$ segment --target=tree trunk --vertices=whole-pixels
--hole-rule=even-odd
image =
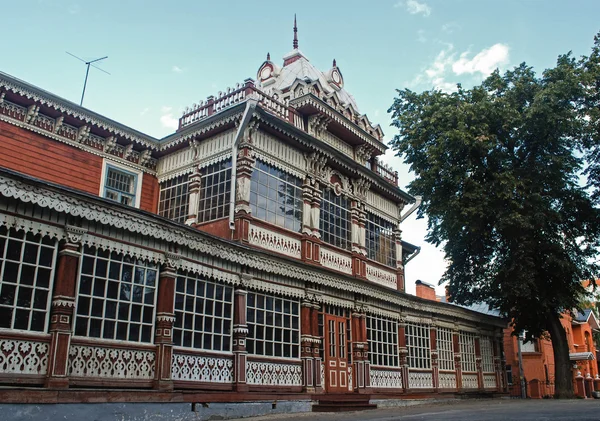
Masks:
[[[569,348],[565,330],[560,321],[559,314],[548,314],[547,323],[547,330],[550,335],[553,348],[555,367],[555,392],[554,397],[558,399],[573,398],[574,394],[572,371],[572,366],[569,357]]]

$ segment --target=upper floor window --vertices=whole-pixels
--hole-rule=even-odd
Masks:
[[[214,220],[226,217],[229,213],[230,203],[231,179],[231,160],[226,160],[201,169],[202,178],[201,180],[200,199],[198,217],[200,223]]]
[[[351,233],[351,223],[348,199],[341,195],[337,196],[332,189],[327,188],[322,191],[323,195],[320,212],[321,235],[323,241],[338,247],[349,250],[351,245],[350,237]]]
[[[108,199],[130,206],[139,206],[141,179],[140,174],[131,171],[111,163],[106,163],[103,169],[101,188],[102,188],[102,196]]]
[[[0,328],[14,329],[41,332],[45,332],[48,319],[51,295],[51,286],[54,273],[56,248],[56,240],[29,232],[19,231],[0,226]]]
[[[163,181],[160,185],[159,207],[158,211],[158,215],[168,218],[177,222],[183,223],[187,220],[188,213],[189,193],[188,195],[189,177],[188,173],[168,180]]]
[[[370,360],[371,364],[381,366],[390,366],[395,367],[399,366],[398,339],[398,323],[393,320],[376,316],[368,316],[366,320],[366,325]]]
[[[396,266],[396,246],[394,236],[394,224],[380,217],[367,212],[366,237],[366,246],[369,258],[383,264],[394,267]]]
[[[461,357],[461,368],[463,372],[477,372],[476,363],[475,340],[475,334],[466,332],[460,332],[459,337],[459,341]]]
[[[251,184],[250,203],[252,214],[254,217],[293,231],[300,231],[302,222],[302,210],[303,206],[302,195],[302,182],[299,178],[284,172],[272,166],[257,160],[251,179]]]
[[[431,369],[430,333],[430,329],[429,325],[415,323],[411,323],[406,325],[405,333],[408,353],[408,364],[410,368],[421,369]]]

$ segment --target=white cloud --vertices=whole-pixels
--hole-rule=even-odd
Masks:
[[[176,73],[181,73],[185,70],[184,69],[179,67],[180,66],[174,65],[172,67],[172,71]]]
[[[417,35],[417,41],[423,43],[424,43],[428,40],[427,39],[425,36],[425,31],[423,30],[418,30]]]
[[[496,68],[507,64],[509,56],[509,46],[498,43],[488,48],[483,50],[477,54],[470,60],[467,58],[468,52],[462,53],[457,61],[452,65],[452,69],[455,74],[460,75],[466,73],[470,74],[479,73],[484,76],[486,76],[493,72]]]
[[[161,110],[163,114],[160,118],[160,121],[163,127],[169,128],[175,130],[179,127],[179,119],[174,116],[172,111],[172,107],[162,106]]]
[[[140,116],[145,116],[143,115],[147,114],[150,109],[147,107],[145,108],[140,112]]]
[[[420,3],[415,0],[407,0],[406,2],[400,1],[393,6],[397,8],[404,6],[409,13],[414,15],[415,14],[421,14],[426,17],[430,15],[432,10],[430,6],[425,3]]]
[[[477,53],[472,59],[468,58],[470,54],[468,51],[460,54],[457,59],[453,44],[448,44],[446,48],[440,51],[432,63],[424,69],[422,73],[416,76],[411,83],[412,86],[419,85],[427,85],[427,88],[433,88],[448,92],[453,92],[457,90],[456,83],[447,81],[447,77],[458,76],[466,74],[472,75],[476,74],[481,77],[485,77],[492,73],[497,67],[502,67],[509,63],[509,48],[507,45],[498,43]]]
[[[459,30],[462,28],[461,27],[458,23],[454,22],[450,22],[443,25],[442,24],[441,30],[446,33],[451,34],[457,30]]]

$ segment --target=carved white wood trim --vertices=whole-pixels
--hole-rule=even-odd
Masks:
[[[440,388],[451,389],[456,389],[456,374],[454,373],[446,373],[440,372],[438,375],[439,382],[439,386]]]
[[[402,389],[402,377],[400,371],[387,370],[378,368],[371,366],[370,371],[370,383],[371,387],[376,388],[393,388]]]
[[[391,223],[397,224],[399,220],[398,204],[388,199],[387,199],[371,190],[368,190],[366,197],[366,210],[376,215],[381,217]]]
[[[292,364],[261,362],[247,362],[246,376],[248,384],[257,385],[299,386],[302,386],[302,365]]]
[[[496,381],[496,375],[494,374],[484,374],[483,376],[484,388],[494,388],[494,390],[497,386]]]
[[[301,258],[301,240],[285,235],[281,233],[269,230],[265,228],[250,224],[248,238],[249,244],[253,245],[278,253],[291,257],[299,259]]]
[[[39,375],[45,375],[47,371],[49,347],[48,343],[33,340],[4,338],[0,340],[0,374],[16,374]]]
[[[233,366],[233,362],[231,358],[221,358],[181,354],[174,352],[172,360],[172,380],[220,383],[232,383],[234,379]]]
[[[462,376],[462,388],[473,389],[475,389],[479,387],[478,382],[478,375],[476,374],[467,374],[463,373]]]
[[[341,272],[348,274],[352,274],[352,261],[351,257],[342,254],[330,249],[321,246],[320,251],[320,259],[322,266]]]
[[[304,178],[307,170],[303,153],[299,150],[290,146],[273,136],[259,129],[254,133],[253,138],[256,154],[269,163],[283,170],[291,173],[300,178]]]
[[[22,230],[26,232],[31,232],[34,234],[40,234],[59,239],[66,238],[64,227],[54,226],[40,222],[4,214],[0,214],[0,224],[18,230],[16,231]]]
[[[378,284],[388,287],[396,289],[397,287],[397,276],[396,272],[389,270],[385,270],[377,266],[367,263],[366,266],[366,275],[367,279]]]
[[[68,369],[68,375],[72,377],[102,378],[123,379],[138,379],[153,380],[155,371],[155,352],[151,351],[101,347],[97,345],[89,346],[71,344],[69,352]]]
[[[432,372],[417,372],[409,371],[408,378],[409,376],[408,387],[412,389],[427,388],[433,388],[433,376]]]
[[[347,143],[343,141],[339,138],[327,130],[322,130],[320,134],[317,138],[328,144],[333,147],[340,152],[354,159],[354,151],[352,147]]]

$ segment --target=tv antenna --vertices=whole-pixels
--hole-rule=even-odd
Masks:
[[[86,72],[84,84],[81,98],[80,102],[80,106],[82,106],[83,101],[85,93],[88,77],[90,66],[91,66],[109,75],[110,75],[110,73],[106,71],[95,65],[93,64],[95,63],[108,58],[108,56],[106,56],[96,59],[88,61],[85,60],[67,51],[66,52],[66,53],[79,60],[86,64],[87,67]]]

